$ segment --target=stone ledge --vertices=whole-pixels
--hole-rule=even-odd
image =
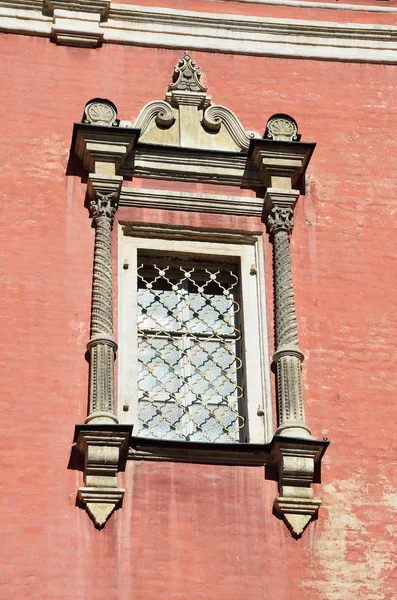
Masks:
[[[51,5],[36,0],[0,0],[0,31],[12,33],[50,37],[58,43],[86,47],[95,47],[103,43],[112,43],[221,52],[252,55],[319,59],[340,61],[397,64],[397,27],[389,25],[336,23],[332,22],[249,17],[237,15],[217,14],[118,4],[112,4],[108,13],[103,7],[107,2],[95,2],[90,6],[86,0],[77,0],[72,6],[76,11],[63,11],[58,8],[52,9],[52,5],[61,6],[62,0],[49,0]],[[97,16],[96,22],[91,21],[93,14]],[[79,15],[77,20],[73,12]]]
[[[131,437],[128,455],[128,459],[135,460],[165,461],[176,462],[185,462],[205,464],[237,465],[254,466],[274,465],[275,463],[270,453],[271,444],[259,444],[239,443],[233,444],[173,441],[152,439],[137,437]]]

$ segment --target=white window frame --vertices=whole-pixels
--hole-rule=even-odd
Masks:
[[[261,444],[270,442],[273,436],[273,427],[267,321],[266,316],[266,295],[264,271],[264,255],[263,234],[250,235],[238,233],[183,231],[179,228],[165,230],[158,227],[135,227],[131,224],[121,224],[119,231],[119,270],[118,337],[119,343],[118,366],[118,416],[120,424],[132,424],[134,428],[133,435],[139,435],[138,426],[138,405],[137,312],[136,308],[137,294],[137,258],[139,250],[154,251],[162,251],[166,253],[202,255],[212,260],[218,256],[236,258],[240,264],[240,281],[244,374],[245,372],[246,437],[243,442]]]

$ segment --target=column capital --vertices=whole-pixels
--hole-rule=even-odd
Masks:
[[[111,224],[113,224],[114,217],[118,207],[118,203],[123,179],[121,176],[108,177],[94,174],[89,174],[87,189],[87,193],[89,204],[90,215],[95,224],[100,217],[105,217],[109,219]]]
[[[294,209],[299,196],[299,191],[294,189],[284,190],[285,189],[268,188],[265,195],[264,204],[264,217],[270,233],[274,234],[278,231],[285,231],[290,235],[292,232],[294,221]]]

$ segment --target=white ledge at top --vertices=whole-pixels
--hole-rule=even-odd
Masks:
[[[371,6],[359,4],[339,3],[334,4],[329,2],[325,3],[307,0],[308,1],[302,0],[224,0],[228,2],[251,3],[255,4],[279,6],[284,7],[301,8],[329,10],[341,10],[365,12],[384,13],[397,13],[397,8],[381,6]]]
[[[218,14],[162,8],[117,4],[111,4],[107,20],[92,20],[92,14],[79,12],[77,20],[71,11],[66,14],[51,15],[43,14],[41,8],[44,4],[38,0],[0,0],[0,31],[13,33],[51,37],[60,44],[95,47],[104,43],[113,43],[143,46],[171,48],[263,56],[287,57],[355,62],[397,64],[397,26],[366,24],[251,17],[238,15]]]

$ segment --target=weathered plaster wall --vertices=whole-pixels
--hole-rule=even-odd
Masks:
[[[129,463],[125,475],[127,491],[124,507],[113,516],[103,532],[96,531],[86,513],[73,505],[82,473],[68,467],[74,424],[84,421],[87,396],[87,364],[83,361],[89,321],[93,234],[84,204],[85,185],[78,176],[65,176],[73,121],[80,119],[86,100],[96,96],[108,97],[117,104],[121,118],[133,119],[146,101],[162,98],[180,52],[113,46],[92,50],[59,47],[39,38],[1,35],[0,39],[2,215],[0,320],[2,377],[1,438],[3,462],[1,500],[1,599],[70,600],[240,599],[319,600],[387,600],[396,596],[397,582],[397,455],[394,442],[397,316],[395,311],[397,247],[395,215],[397,109],[395,102],[395,68],[377,65],[328,63],[195,53],[215,102],[231,107],[247,128],[264,129],[268,115],[284,111],[296,117],[304,138],[318,143],[308,174],[309,194],[299,200],[291,246],[301,348],[305,352],[304,377],[307,419],[317,437],[328,436],[333,442],[323,462],[322,484],[316,492],[323,500],[319,521],[310,525],[300,542],[292,539],[283,524],[270,514],[277,485],[259,468]],[[119,218],[226,227],[258,229],[258,221],[120,208]],[[265,258],[271,273],[270,244]]]

